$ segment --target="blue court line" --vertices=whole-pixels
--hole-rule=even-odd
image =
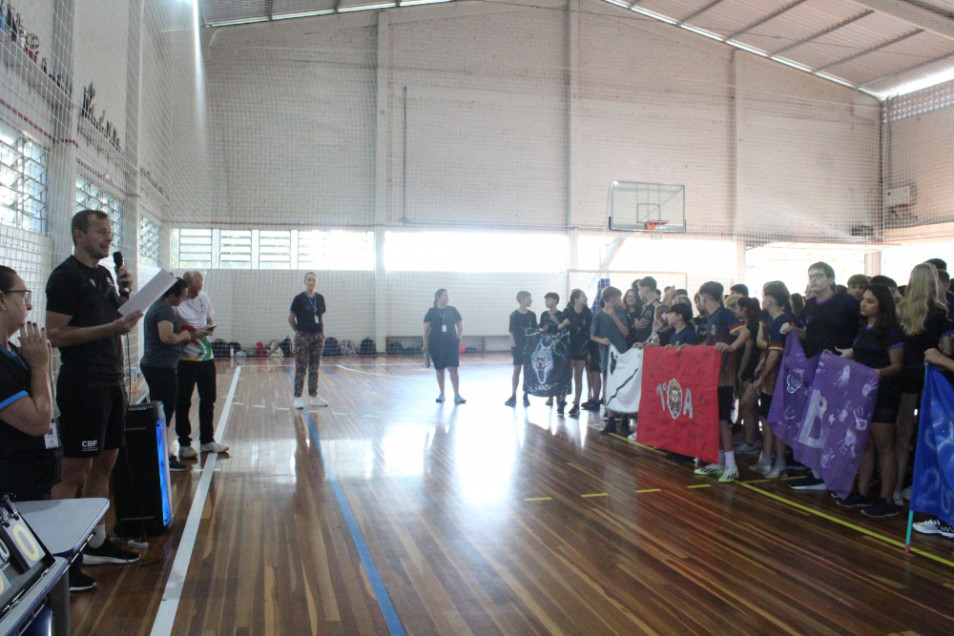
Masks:
[[[347,525],[362,563],[366,571],[372,590],[391,634],[405,636],[405,631],[368,549],[365,541],[335,472],[333,465],[329,462],[325,462],[325,467],[337,501]],[[316,446],[317,452],[321,455],[320,437],[313,419],[306,408],[303,413]],[[294,375],[292,367],[285,367],[294,382]]]

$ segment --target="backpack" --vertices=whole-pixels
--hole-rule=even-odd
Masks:
[[[323,353],[324,356],[337,356],[341,355],[339,344],[336,338],[332,337],[327,337],[324,342]]]
[[[235,341],[227,343],[228,350],[227,357],[234,357],[237,353],[242,351],[243,349],[240,343]]]
[[[377,354],[376,347],[374,340],[369,337],[361,341],[359,348],[359,354],[363,356],[375,355]]]
[[[281,349],[284,357],[293,357],[293,352],[292,342],[290,337],[286,337],[280,344]]]
[[[354,344],[352,340],[348,339],[342,340],[340,345],[341,355],[352,357],[356,356],[357,351]]]
[[[222,339],[217,339],[211,344],[213,357],[221,359],[231,357],[231,352],[228,343]]]
[[[402,344],[397,340],[393,340],[387,344],[387,355],[404,355],[404,348]]]

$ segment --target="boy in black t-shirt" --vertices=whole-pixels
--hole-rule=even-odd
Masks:
[[[537,329],[536,315],[528,309],[532,303],[531,292],[521,291],[515,296],[519,306],[509,316],[509,333],[512,359],[513,363],[512,388],[512,394],[504,404],[511,407],[516,406],[516,395],[522,369],[524,365],[526,354],[526,329]],[[529,406],[530,402],[528,394],[524,391],[523,400],[524,406]]]
[[[636,343],[646,342],[652,334],[656,308],[660,303],[657,293],[657,283],[655,279],[649,275],[639,280],[638,285],[638,294],[643,304],[639,318],[634,325],[636,332],[634,339]]]

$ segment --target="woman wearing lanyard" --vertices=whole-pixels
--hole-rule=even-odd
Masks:
[[[304,402],[302,397],[305,375],[308,374],[308,386],[311,406],[328,406],[328,402],[317,396],[319,366],[324,344],[323,325],[323,315],[326,309],[323,296],[315,292],[317,277],[314,272],[308,272],[304,277],[305,291],[295,297],[291,305],[288,321],[295,333],[294,339],[296,363],[296,370],[294,384],[294,408],[304,409]]]
[[[26,321],[27,313],[32,310],[32,293],[13,269],[0,265],[0,393],[0,493],[9,493],[19,500],[50,500],[52,487],[61,480],[62,451],[53,420],[53,399],[50,346],[44,329],[40,329],[36,323]],[[94,588],[96,582],[80,570],[81,561],[76,561],[69,571],[70,591],[81,591]],[[19,349],[9,341],[19,331]]]
[[[459,393],[459,378],[458,374],[459,358],[459,345],[463,329],[461,316],[456,308],[448,305],[449,296],[446,289],[439,289],[435,293],[433,308],[429,309],[424,319],[423,342],[423,352],[430,354],[435,369],[440,392],[435,402],[444,403],[444,370],[448,368],[455,397],[454,405],[466,403]]]

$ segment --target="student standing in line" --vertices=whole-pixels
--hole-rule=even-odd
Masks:
[[[456,308],[449,305],[449,295],[446,289],[441,288],[435,292],[433,307],[425,314],[423,336],[423,353],[429,353],[434,366],[440,392],[435,401],[442,404],[445,400],[445,368],[448,372],[454,393],[454,404],[458,405],[466,403],[459,390],[459,347],[463,332],[462,317]]]
[[[532,303],[532,297],[529,291],[519,291],[516,296],[518,307],[509,315],[509,336],[513,366],[512,381],[512,394],[505,402],[505,406],[516,407],[516,397],[521,374],[526,360],[526,330],[537,328],[536,316],[529,309]],[[530,406],[529,395],[524,390],[523,399],[523,406]]]
[[[590,344],[589,336],[592,319],[592,314],[587,305],[588,300],[585,293],[579,289],[575,289],[571,292],[569,301],[561,316],[561,324],[570,330],[569,350],[573,369],[574,393],[574,401],[569,413],[569,417],[579,417],[583,375]]]
[[[711,280],[700,287],[699,294],[706,311],[706,345],[714,346],[721,354],[721,360],[718,393],[719,427],[721,449],[718,463],[711,463],[694,471],[698,475],[719,475],[719,482],[728,483],[735,481],[739,475],[732,444],[731,413],[735,395],[737,359],[735,353],[744,347],[750,335],[744,324],[730,311],[723,306],[722,301],[724,286],[720,283]]]
[[[609,353],[609,345],[613,346],[623,354],[627,349],[626,338],[629,332],[628,315],[622,307],[622,294],[620,290],[612,286],[607,286],[602,293],[602,299],[605,305],[602,311],[595,316],[591,328],[591,340],[599,345],[603,387],[605,394],[606,376],[608,371]],[[618,428],[617,415],[607,408],[608,422],[600,433],[605,434],[617,432]],[[628,430],[623,430],[624,434],[628,434]]]
[[[869,285],[862,297],[860,311],[863,322],[850,349],[842,351],[842,356],[877,370],[880,379],[870,425],[868,442],[863,454],[857,478],[858,491],[838,500],[838,504],[847,508],[862,507],[862,513],[871,518],[895,517],[899,511],[891,499],[897,476],[897,459],[894,448],[896,423],[901,396],[898,375],[903,368],[904,344],[896,323],[894,300],[889,289],[881,285]],[[880,472],[880,498],[870,498],[869,492],[875,469],[876,455]]]
[[[539,326],[542,332],[555,335],[564,327],[563,323],[562,314],[558,307],[560,298],[558,293],[550,292],[545,295],[545,310],[540,314]],[[565,395],[551,396],[546,399],[546,405],[552,406],[555,396],[557,399],[558,406],[557,413],[561,415],[565,414]]]
[[[311,406],[328,406],[328,402],[318,396],[319,372],[321,357],[324,345],[323,316],[326,312],[326,304],[323,296],[315,291],[318,279],[314,272],[308,272],[304,278],[305,291],[295,296],[291,304],[288,322],[294,332],[295,361],[296,365],[294,383],[294,408],[301,409],[305,407],[302,395],[306,373],[308,377],[308,389]]]
[[[665,316],[666,321],[672,330],[672,334],[669,339],[668,346],[675,346],[679,347],[687,345],[694,345],[698,344],[695,332],[691,325],[692,315],[692,306],[685,302],[675,302]]]
[[[796,328],[806,356],[810,358],[826,350],[836,353],[841,350],[850,348],[858,329],[859,321],[859,305],[852,296],[845,294],[834,294],[835,274],[833,268],[825,262],[816,262],[808,267],[808,284],[804,308],[798,315],[795,327],[788,325],[784,325],[782,335],[787,335],[792,328]],[[790,488],[798,490],[823,490],[827,489],[817,469],[810,475],[790,483]]]

